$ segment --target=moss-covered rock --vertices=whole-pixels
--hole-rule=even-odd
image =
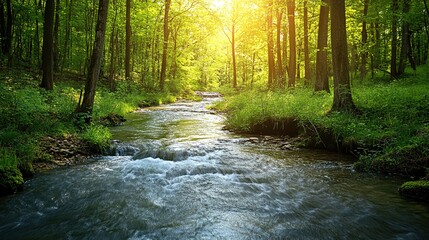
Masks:
[[[429,181],[427,180],[420,180],[418,181],[412,181],[406,182],[399,188],[399,192],[402,196],[409,197],[414,199],[421,200],[428,202],[429,202]]]
[[[0,170],[0,196],[11,194],[23,189],[24,181],[23,177],[21,173],[17,168],[11,167],[7,166],[9,167],[1,167]]]
[[[28,179],[34,176],[35,172],[35,171],[31,162],[22,162],[24,163],[20,163],[18,166],[19,171],[21,172],[24,179]]]
[[[113,113],[109,113],[107,116],[103,117],[100,119],[100,123],[105,126],[118,126],[123,124],[126,120],[124,117],[118,114]]]

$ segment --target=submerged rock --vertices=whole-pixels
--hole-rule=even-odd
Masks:
[[[427,180],[421,180],[417,181],[413,181],[405,182],[399,189],[399,193],[403,196],[427,202],[429,202],[429,181]]]
[[[106,116],[101,118],[100,121],[102,125],[107,126],[118,126],[123,124],[126,120],[124,117],[118,114],[112,113],[111,113]]]

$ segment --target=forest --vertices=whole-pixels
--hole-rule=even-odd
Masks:
[[[179,99],[198,99],[194,91],[215,91],[224,94],[224,100],[211,107],[227,114],[226,126],[230,130],[241,133],[299,136],[301,145],[312,148],[322,148],[354,154],[359,158],[353,167],[358,170],[405,176],[416,180],[428,178],[429,157],[429,84],[429,9],[426,0],[319,0],[315,1],[299,0],[87,0],[0,0],[0,94],[0,174],[2,194],[18,191],[26,178],[34,174],[34,166],[42,167],[57,162],[67,165],[69,160],[54,159],[65,157],[51,149],[55,142],[62,142],[66,145],[85,145],[85,151],[77,150],[68,155],[90,155],[108,148],[111,135],[108,127],[124,120],[123,116],[137,108],[173,102]],[[427,181],[418,181],[428,189]]]

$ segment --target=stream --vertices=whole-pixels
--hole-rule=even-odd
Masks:
[[[281,142],[262,136],[251,136],[239,135],[223,130],[223,117],[204,108],[216,99],[211,98],[198,102],[184,102],[144,109],[128,115],[125,125],[111,128],[115,142],[110,156],[97,157],[83,164],[57,169],[36,175],[33,179],[27,181],[23,192],[0,199],[0,239],[429,239],[429,205],[405,199],[396,194],[403,179],[353,172],[351,157],[330,152],[302,149],[280,149]]]

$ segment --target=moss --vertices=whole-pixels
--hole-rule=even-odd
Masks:
[[[28,179],[34,176],[35,172],[34,168],[32,163],[27,161],[27,162],[20,163],[18,166],[19,170],[22,174],[23,178]]]
[[[23,177],[21,173],[17,168],[11,167],[1,167],[0,170],[0,196],[11,194],[23,189],[24,181]]]
[[[419,200],[423,200],[424,201],[429,202],[429,181],[427,180],[421,180],[417,181],[413,181],[405,182],[399,189],[399,193],[403,196]]]

